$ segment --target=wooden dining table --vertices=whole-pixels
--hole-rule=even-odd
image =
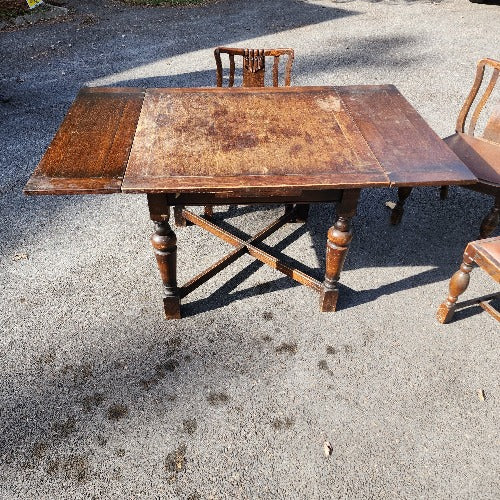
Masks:
[[[163,283],[164,310],[167,318],[181,318],[181,299],[243,255],[248,254],[320,293],[320,311],[335,311],[339,292],[338,283],[352,236],[351,221],[356,213],[360,190],[366,188],[433,186],[474,183],[477,179],[439,137],[393,85],[244,88],[82,88],[47,150],[24,189],[25,194],[76,195],[88,194],[141,193],[147,194],[150,216],[156,227],[151,239]],[[332,225],[325,231],[326,265],[324,281],[317,280],[261,248],[260,243],[285,223],[306,221],[310,203],[336,202],[336,214]],[[177,285],[177,239],[170,223],[170,210],[173,206],[177,226],[196,224],[226,241],[232,248],[231,252],[182,286]],[[212,219],[185,208],[190,206],[264,204],[284,204],[284,215],[247,238],[241,238],[224,229]]]

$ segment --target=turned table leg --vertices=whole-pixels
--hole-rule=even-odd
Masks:
[[[335,311],[339,292],[338,287],[338,283],[340,276],[347,254],[349,245],[352,238],[351,224],[351,220],[356,213],[357,206],[360,190],[347,190],[343,192],[341,201],[337,207],[337,218],[334,224],[329,230],[327,234],[326,257],[326,265],[325,278],[323,284],[323,289],[320,294],[320,310],[323,312],[330,312]]]
[[[500,195],[495,196],[495,202],[490,212],[486,215],[481,224],[480,229],[480,239],[488,238],[493,232],[499,224],[500,216]]]
[[[402,218],[404,211],[404,205],[406,200],[409,196],[412,190],[412,187],[398,187],[398,200],[395,206],[391,212],[391,216],[390,220],[391,224],[395,225],[399,224]]]
[[[470,278],[470,273],[473,268],[472,264],[473,262],[466,249],[460,269],[452,276],[449,286],[449,294],[445,302],[442,303],[438,309],[437,314],[437,318],[440,323],[447,323],[452,319],[455,309],[458,297],[465,292],[469,284]]]
[[[155,225],[155,230],[151,237],[151,240],[163,284],[163,298],[165,315],[167,319],[175,319],[181,317],[180,310],[180,299],[179,290],[177,286],[176,272],[177,262],[177,238],[169,223],[170,209],[167,205],[161,203],[162,200],[161,195],[148,195],[148,200],[150,211],[150,215]]]

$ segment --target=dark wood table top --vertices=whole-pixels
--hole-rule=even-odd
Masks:
[[[393,85],[371,86],[255,88],[178,88],[152,89],[116,88],[86,88],[81,90],[48,149],[25,188],[26,194],[71,194],[129,192],[133,193],[226,192],[278,189],[290,192],[295,189],[340,189],[370,187],[471,184],[477,179],[433,131]]]

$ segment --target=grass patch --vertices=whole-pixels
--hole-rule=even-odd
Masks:
[[[26,13],[26,11],[21,8],[13,7],[11,8],[0,8],[0,20],[7,20],[11,18],[13,18]]]

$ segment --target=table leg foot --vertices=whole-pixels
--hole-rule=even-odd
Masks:
[[[163,297],[164,309],[166,319],[181,319],[180,304],[180,298],[176,296],[169,297]]]
[[[310,206],[309,204],[297,204],[296,207],[296,216],[295,221],[300,223],[304,223],[307,222]]]
[[[332,312],[336,310],[339,291],[338,288],[338,283],[352,237],[351,222],[352,217],[355,216],[360,190],[348,190],[343,193],[341,201],[337,208],[337,218],[334,224],[329,230],[327,234],[326,257],[326,265],[325,278],[323,284],[323,289],[320,294],[320,310],[323,312]]]
[[[178,206],[174,206],[173,210],[174,212],[175,227],[186,227],[187,223],[187,221],[183,215],[183,211],[185,207],[180,205]]]
[[[393,210],[392,208],[390,221],[392,225],[396,225],[400,223],[404,212],[404,205],[406,200],[409,196],[412,190],[412,187],[399,187],[398,190],[398,200]]]
[[[294,217],[288,222],[293,223],[303,223],[307,222],[309,212],[310,204],[299,204],[295,205],[291,204],[285,204],[285,215],[295,210]]]
[[[323,289],[320,293],[320,312],[332,312],[336,311],[337,300],[339,292],[338,289],[327,289],[325,285]]]

